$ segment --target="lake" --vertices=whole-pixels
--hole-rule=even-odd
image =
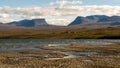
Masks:
[[[41,50],[34,47],[39,46],[63,46],[71,44],[85,44],[100,45],[106,45],[111,44],[116,42],[120,42],[120,39],[114,40],[116,39],[0,39],[0,52],[9,52],[13,51],[14,52],[29,51],[37,51]]]

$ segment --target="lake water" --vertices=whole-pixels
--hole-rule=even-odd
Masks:
[[[120,39],[115,40],[113,39],[108,39],[110,40],[106,39],[0,39],[0,52],[4,52],[17,51],[37,51],[41,50],[34,47],[37,46],[64,46],[70,44],[85,44],[100,45],[106,45],[111,44],[115,42],[120,42]]]

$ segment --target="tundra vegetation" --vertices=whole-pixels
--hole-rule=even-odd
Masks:
[[[120,43],[114,43],[116,44],[104,45],[93,45],[73,44],[66,46],[40,46],[35,48],[39,48],[44,50],[46,51],[30,52],[17,52],[19,53],[14,52],[0,53],[0,68],[119,68],[120,66]],[[90,55],[82,55],[78,57],[72,58],[62,58],[68,55],[64,54],[62,54],[56,51],[67,52],[69,52],[84,53],[82,52],[86,53],[95,52],[98,54]],[[45,59],[49,59],[47,58],[61,58],[63,59],[47,60]],[[57,52],[52,52],[55,51]]]
[[[20,38],[18,39],[23,38],[31,39],[29,38],[36,39],[42,39],[40,38],[45,39],[57,39],[55,38],[59,39],[57,38],[62,39],[67,39],[65,38],[70,39],[120,39],[120,27],[115,27],[99,28],[89,28],[91,29],[85,28],[76,28],[78,27],[70,29],[70,27],[61,27],[55,28],[49,27],[51,28],[47,27],[49,28],[22,28],[14,30],[5,30],[0,32],[0,38],[8,38],[6,39],[11,38]]]

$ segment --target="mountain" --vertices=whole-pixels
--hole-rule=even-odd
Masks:
[[[111,16],[111,17],[103,15],[90,15],[92,16],[87,16],[86,18],[99,22],[116,22],[120,21],[120,16]]]
[[[69,26],[78,25],[82,25],[86,26],[90,25],[94,26],[92,25],[96,25],[100,26],[98,25],[111,26],[120,26],[120,16],[111,16],[111,17],[104,15],[92,15],[90,16],[82,17],[78,16],[75,20],[68,25]]]
[[[45,19],[33,19],[31,20],[26,20],[16,21],[8,23],[8,25],[23,26],[26,27],[31,27],[44,26],[49,26],[49,23],[48,25]]]
[[[114,16],[110,17],[107,19],[106,20],[106,21],[113,22],[120,22],[120,16]]]
[[[37,26],[49,26],[49,23],[48,25],[45,19],[33,19],[33,20]]]
[[[73,22],[68,25],[69,26],[75,25],[86,24],[95,23],[95,21],[93,20],[91,20],[85,17],[78,16]]]
[[[104,15],[93,15],[85,17],[91,20],[97,21],[98,22],[102,22],[106,21],[109,17]]]
[[[87,27],[85,26],[90,27],[88,26],[92,27],[97,26],[95,27],[100,27],[105,26],[103,27],[114,26],[120,26],[120,16],[113,16],[109,17],[111,16],[101,15],[89,15],[91,16],[81,17],[83,16],[78,16],[75,20],[71,22],[68,26],[74,26],[78,25],[78,27]],[[42,27],[47,26],[52,26],[48,24],[44,18],[42,19],[38,19],[26,20],[16,21],[8,23],[8,25],[20,26],[29,27],[35,27],[44,26]]]

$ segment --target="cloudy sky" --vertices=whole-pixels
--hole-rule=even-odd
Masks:
[[[16,21],[24,19],[28,19],[41,18],[45,18],[49,24],[63,25],[67,25],[68,24],[72,21],[78,16],[96,15],[106,15],[110,16],[115,15],[119,15],[120,17],[120,0],[0,0],[0,22],[7,23],[7,22]]]

